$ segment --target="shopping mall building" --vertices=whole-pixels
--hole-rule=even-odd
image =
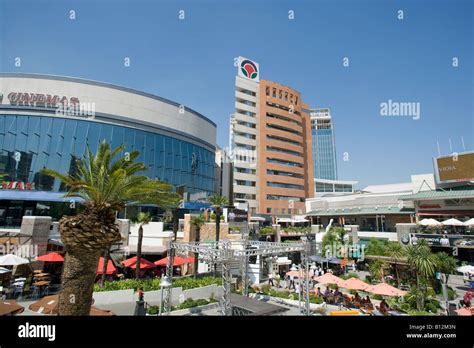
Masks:
[[[214,191],[214,177],[216,134],[216,124],[201,114],[178,103],[147,93],[111,84],[74,78],[31,74],[0,73],[0,172],[2,184],[0,192],[0,226],[19,226],[24,215],[38,216],[45,215],[56,218],[68,212],[75,205],[62,197],[65,189],[61,182],[41,173],[42,168],[48,168],[64,173],[74,171],[76,159],[83,157],[87,144],[94,153],[101,141],[106,140],[114,147],[125,144],[125,151],[140,150],[139,161],[144,162],[148,169],[145,175],[166,181],[183,190],[188,201],[199,200]]]

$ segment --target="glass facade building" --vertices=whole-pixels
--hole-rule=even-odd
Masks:
[[[0,226],[19,226],[23,215],[49,215],[56,219],[62,215],[70,213],[70,200],[62,197],[66,188],[60,181],[42,174],[41,169],[48,168],[63,173],[70,173],[76,170],[76,160],[85,156],[87,145],[93,153],[104,139],[114,147],[125,144],[125,152],[137,150],[141,153],[137,160],[145,163],[147,170],[141,174],[168,182],[186,194],[185,198],[197,201],[215,192],[215,145],[216,125],[204,116],[179,104],[154,95],[122,87],[99,82],[62,77],[26,74],[0,74]],[[63,99],[67,102],[82,103],[95,106],[93,114],[85,116],[58,112],[58,104],[48,106],[46,100],[58,101]]]
[[[318,179],[338,180],[334,129],[329,109],[310,110],[311,118],[312,146],[314,173],[314,177]]]

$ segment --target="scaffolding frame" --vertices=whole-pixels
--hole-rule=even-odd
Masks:
[[[222,269],[223,295],[220,304],[222,314],[227,316],[232,315],[232,304],[230,298],[232,276],[230,272],[230,263],[238,260],[245,271],[245,279],[243,279],[246,293],[248,284],[248,261],[250,256],[274,256],[285,253],[294,252],[300,252],[302,264],[306,271],[305,281],[306,289],[306,301],[305,314],[310,315],[309,296],[309,242],[295,243],[265,242],[260,241],[238,240],[223,240],[216,242],[169,242],[169,258],[166,270],[166,277],[170,284],[172,284],[173,274],[173,264],[175,255],[180,255],[187,257],[190,252],[194,253],[198,253],[200,259],[210,263],[221,265]],[[172,285],[163,288],[164,296],[161,306],[162,308],[162,313],[168,314],[171,310]]]

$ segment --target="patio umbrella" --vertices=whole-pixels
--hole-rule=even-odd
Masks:
[[[454,311],[460,316],[471,316],[473,315],[470,309],[468,308],[461,308]]]
[[[465,265],[463,266],[462,266],[458,268],[457,269],[458,272],[463,273],[474,273],[474,266],[470,265]]]
[[[49,295],[51,296],[46,296],[35,302],[31,304],[28,308],[32,311],[41,314],[57,314],[57,310],[59,299],[59,295]]]
[[[309,257],[310,261],[320,263],[325,263],[329,261],[328,259],[318,255],[313,255]]]
[[[28,307],[30,310],[39,314],[58,314],[59,295],[50,295],[43,298],[33,303]],[[90,316],[116,315],[109,311],[103,310],[96,307],[92,306],[91,305]],[[91,302],[94,303],[94,300]],[[109,312],[110,314],[105,313]]]
[[[60,254],[56,252],[52,252],[38,257],[36,259],[37,261],[48,262],[64,262],[64,257]]]
[[[448,226],[464,226],[463,222],[460,221],[456,219],[452,218],[444,221],[442,221],[442,223],[443,225]]]
[[[472,218],[468,220],[463,223],[464,226],[474,226],[474,218]]]
[[[323,275],[315,278],[314,279],[314,280],[322,284],[335,284],[339,286],[340,287],[345,287],[345,281],[342,279],[330,273],[327,273]]]
[[[0,257],[0,266],[14,266],[24,264],[26,264],[30,262],[28,259],[24,258],[11,254],[7,254],[5,255]]]
[[[105,310],[98,308],[94,306],[91,306],[90,315],[93,316],[115,316],[116,314],[109,310]]]
[[[176,255],[173,259],[173,266],[178,266],[182,265],[186,263],[189,263],[188,258],[184,258],[177,256]],[[166,257],[154,262],[155,265],[160,266],[167,266],[169,262],[169,257]]]
[[[145,259],[141,258],[140,261],[140,269],[146,269],[155,268],[156,266],[155,264]],[[135,258],[135,262],[132,263],[128,262],[128,266],[125,266],[125,261],[121,264],[124,264],[124,266],[129,268],[136,269],[136,256]]]
[[[11,315],[15,315],[23,312],[24,311],[24,307],[20,305],[14,300],[7,300],[3,301],[0,301],[0,316]]]
[[[2,274],[12,272],[11,270],[3,267],[0,267],[0,274]]]
[[[419,221],[419,224],[423,226],[442,226],[442,223],[434,219],[430,218],[426,218]]]
[[[345,285],[344,288],[354,290],[364,290],[371,286],[370,285],[357,278],[353,277],[345,281]]]
[[[330,258],[328,261],[330,264],[335,264],[339,265],[341,262],[341,260],[335,257]]]
[[[107,275],[116,274],[117,272],[117,270],[112,261],[109,258],[107,265],[106,273]],[[102,275],[103,268],[104,264],[104,258],[102,257],[100,257],[98,265],[97,272],[98,275]]]
[[[406,291],[401,290],[386,283],[379,283],[379,284],[372,286],[370,286],[364,290],[364,291],[379,295],[386,296],[404,296],[406,293]]]

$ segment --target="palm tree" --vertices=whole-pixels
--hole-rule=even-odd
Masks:
[[[445,252],[439,252],[435,254],[435,261],[438,269],[440,273],[445,274],[445,281],[446,285],[448,283],[449,275],[453,273],[456,270],[457,266],[457,260]]]
[[[416,276],[416,285],[419,291],[421,291],[422,296],[418,296],[417,308],[423,309],[425,301],[427,297],[428,287],[428,279],[434,275],[436,270],[436,260],[429,246],[425,243],[417,243],[417,245],[407,247],[406,250],[408,261],[409,266],[414,272]]]
[[[216,242],[219,242],[220,238],[220,222],[222,214],[222,207],[229,204],[227,197],[224,196],[214,195],[209,198],[209,202],[210,202],[212,207],[215,209],[216,221]],[[214,276],[216,276],[217,270],[217,266],[214,262],[213,269]],[[218,248],[218,243],[217,246]]]
[[[385,252],[387,256],[394,260],[395,270],[396,274],[397,288],[400,284],[399,279],[398,261],[402,259],[405,255],[405,250],[401,244],[397,242],[390,242],[386,247]]]
[[[59,223],[61,239],[66,248],[67,252],[64,264],[58,310],[59,315],[89,315],[92,299],[92,295],[98,262],[101,252],[109,248],[112,244],[120,242],[122,238],[116,223],[116,216],[129,202],[147,204],[153,204],[169,185],[157,180],[151,180],[146,176],[136,174],[147,169],[144,163],[135,161],[139,155],[139,151],[132,151],[122,156],[124,144],[112,150],[108,143],[103,141],[94,155],[87,146],[85,157],[77,161],[77,169],[74,173],[62,174],[50,169],[44,169],[43,173],[59,179],[65,184],[68,190],[64,197],[77,197],[83,200],[84,210],[76,216],[64,216]]]
[[[200,230],[202,226],[205,222],[205,220],[203,216],[199,215],[200,216],[195,216],[191,217],[191,221],[190,222],[192,227],[194,227],[196,232],[195,237],[195,241],[198,242],[200,241]],[[196,278],[198,271],[198,257],[199,255],[196,251],[194,258],[194,278]]]
[[[131,219],[133,223],[138,224],[139,224],[138,235],[137,249],[137,253],[136,258],[137,256],[136,267],[136,279],[140,279],[140,267],[142,252],[143,230],[143,226],[148,224],[151,220],[151,216],[149,212],[140,212],[137,216]]]
[[[229,204],[227,197],[224,196],[214,195],[209,198],[209,202],[210,202],[212,207],[215,209],[216,219],[216,242],[220,241],[219,240],[220,234],[220,221],[222,214],[222,207]]]

